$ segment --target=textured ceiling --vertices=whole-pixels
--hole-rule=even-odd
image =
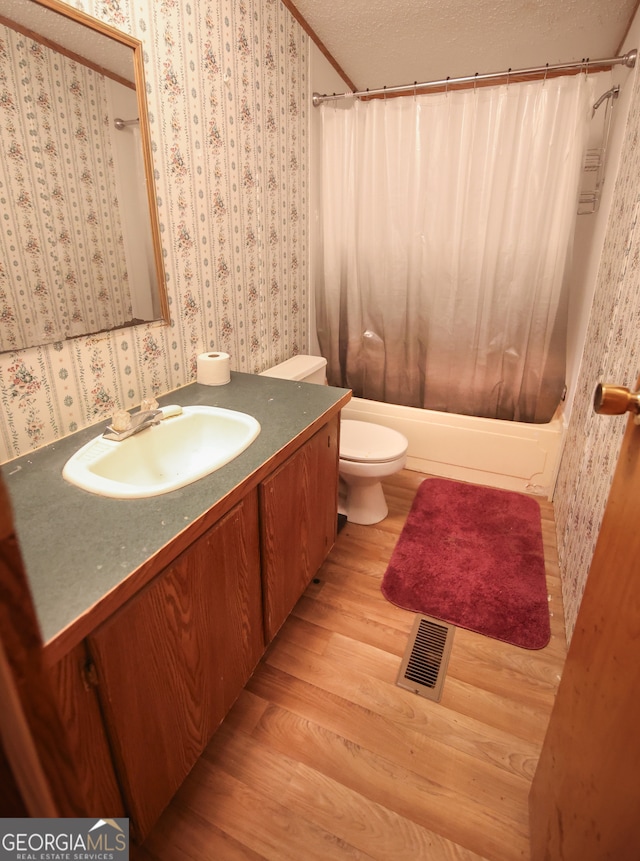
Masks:
[[[342,70],[357,88],[374,88],[490,72],[564,62],[615,56],[623,40],[638,0],[347,0],[291,0],[296,8]]]
[[[71,18],[29,0],[0,0],[0,16],[31,33],[40,35],[80,57],[90,58],[94,64],[112,72],[131,82],[135,80],[132,48],[73,20],[74,10],[69,8]]]

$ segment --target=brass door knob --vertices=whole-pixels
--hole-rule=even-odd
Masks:
[[[640,393],[632,393],[628,388],[607,384],[598,384],[595,391],[594,396],[593,408],[596,413],[604,415],[620,415],[626,412],[631,412],[636,415],[640,415]]]

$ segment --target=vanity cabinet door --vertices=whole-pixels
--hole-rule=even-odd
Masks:
[[[178,557],[175,562],[88,638],[88,646],[95,665],[98,693],[117,770],[137,841],[143,839],[196,761],[252,673],[264,650],[259,559],[257,494],[255,490]]]
[[[75,766],[77,783],[86,806],[86,816],[118,818],[126,816],[123,800],[119,789],[97,694],[91,674],[87,672],[87,652],[85,643],[81,642],[54,665],[49,672],[52,689],[56,698],[66,732],[68,743]]]
[[[265,635],[267,643],[273,638],[316,573],[335,542],[337,522],[339,419],[337,415],[259,486]]]

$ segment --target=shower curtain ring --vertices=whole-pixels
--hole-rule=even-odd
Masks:
[[[445,96],[448,97],[448,85],[450,78],[450,76],[447,76],[445,83]]]
[[[477,88],[478,72],[476,72],[474,78],[474,94],[477,90]]]
[[[512,70],[510,66],[507,72],[507,87],[509,86],[510,82],[510,75]]]
[[[548,73],[549,65],[549,64],[547,61],[545,68],[545,70],[543,80],[543,87],[546,83]]]

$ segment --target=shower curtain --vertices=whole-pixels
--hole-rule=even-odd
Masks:
[[[329,383],[351,387],[355,395],[386,402],[479,416],[530,422],[548,422],[558,404],[564,388],[567,300],[566,285],[595,76],[579,75],[525,83],[355,103],[347,109],[323,103],[319,264],[316,295],[319,342],[328,363]]]

